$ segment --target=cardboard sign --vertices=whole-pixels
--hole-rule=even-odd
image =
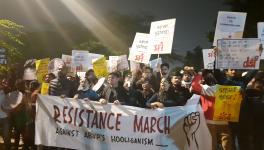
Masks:
[[[222,39],[239,39],[243,37],[243,34],[245,23],[247,13],[233,12],[231,12],[219,11],[217,21],[215,33],[214,39],[213,46],[216,46],[217,44],[217,40]]]
[[[210,69],[210,70],[214,69],[215,54],[213,49],[204,49],[202,50],[203,54],[203,57],[204,69]]]
[[[49,93],[49,83],[42,82],[41,87],[41,94],[44,95],[48,95]]]
[[[223,40],[218,40],[218,45],[217,43],[218,51],[216,61],[216,68],[219,69],[259,69],[260,59],[260,50],[259,52],[260,39],[227,39],[225,40],[221,39]]]
[[[76,72],[86,72],[89,68],[90,64],[89,57],[89,52],[87,51],[76,50],[72,50],[72,67],[73,65],[76,69]]]
[[[48,75],[49,70],[48,72],[48,67],[50,60],[50,58],[44,58],[46,59],[41,59],[36,61],[35,63],[36,65],[37,79],[39,83],[42,83],[43,82],[43,78],[47,73]]]
[[[124,71],[129,70],[129,64],[128,66],[127,56],[125,55],[122,55],[118,56],[109,56],[108,65],[109,72],[122,71],[120,72]]]
[[[41,145],[59,147],[82,150],[100,150],[104,149],[117,150],[158,150],[162,149],[175,150],[212,150],[212,142],[210,133],[207,127],[203,112],[198,104],[179,107],[168,107],[161,109],[147,109],[130,106],[109,104],[105,105],[102,105],[97,102],[89,101],[85,101],[80,99],[76,100],[67,98],[63,99],[59,97],[51,96],[38,95],[36,116],[35,123],[35,145]]]
[[[264,46],[264,22],[258,22],[257,26],[258,30],[258,38],[261,39],[262,46]],[[261,59],[264,59],[264,52],[262,52],[261,57]]]
[[[132,46],[130,49],[129,55],[129,59],[128,60],[136,62],[148,64],[151,56],[151,54],[148,47],[149,45],[149,41],[150,35],[145,33],[136,33]]]
[[[151,23],[150,34],[149,49],[152,54],[169,54],[171,53],[173,41],[175,24],[176,23],[176,19],[175,18],[173,19],[169,19],[160,21],[156,21]]]
[[[162,59],[160,58],[156,58],[158,59],[151,60],[149,63],[150,67],[154,70],[153,71],[159,72],[160,66],[162,63]]]
[[[96,76],[99,77],[106,77],[108,75],[108,71],[107,64],[105,57],[104,56],[100,58],[93,62],[93,68]]]
[[[73,56],[69,55],[62,54],[62,59],[64,62],[66,66],[68,74],[69,73],[75,74],[76,73],[76,69],[75,66],[72,65],[72,57]]]
[[[215,97],[214,114],[213,120],[220,121],[226,121],[237,122],[239,121],[240,107],[242,99],[242,96],[240,90],[242,89],[238,86],[226,86],[218,85]]]
[[[87,68],[92,69],[93,69],[93,64],[92,66],[93,59],[95,61],[96,60],[104,56],[105,55],[93,53],[89,53],[89,67]]]

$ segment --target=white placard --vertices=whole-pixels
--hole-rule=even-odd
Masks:
[[[260,46],[260,39],[221,39],[223,40],[218,40],[217,44],[218,50],[216,62],[216,68],[219,69],[259,69],[260,57],[259,44]]]
[[[149,39],[150,35],[145,33],[136,33],[132,46],[130,49],[129,57],[128,60],[136,62],[148,64],[151,56],[151,54],[148,48],[149,44]]]
[[[122,71],[124,71],[129,70],[129,66],[127,58],[127,55],[121,55],[119,56],[109,56],[108,64],[108,68],[109,72]]]
[[[243,37],[243,34],[245,23],[247,13],[235,12],[231,12],[219,11],[217,21],[215,33],[213,46],[216,46],[217,44],[217,40],[220,39],[239,39]]]
[[[156,58],[158,59],[151,60],[149,63],[150,67],[154,70],[153,71],[159,72],[159,68],[162,63],[162,58]]]
[[[88,51],[80,50],[72,50],[72,67],[73,65],[76,69],[76,72],[86,72],[89,68],[90,64],[89,57],[89,53]]]
[[[262,46],[264,46],[264,22],[258,22],[257,26],[258,30],[258,38],[261,39]],[[264,52],[262,52],[261,59],[264,59]]]
[[[93,63],[93,59],[94,61],[104,56],[105,55],[93,53],[89,53],[89,69],[92,69],[93,68],[92,61]]]
[[[203,54],[203,57],[204,69],[214,69],[214,65],[215,57],[214,50],[212,49],[204,49],[202,50]]]
[[[151,23],[150,34],[149,48],[152,54],[170,54],[172,49],[173,40],[174,36],[174,32],[176,20],[175,18],[173,19],[169,19],[165,20],[157,21]]]

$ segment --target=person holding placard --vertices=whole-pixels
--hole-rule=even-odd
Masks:
[[[217,82],[214,76],[211,72],[207,72],[207,70],[203,71],[202,75],[196,74],[198,75],[195,75],[191,86],[192,92],[196,94],[201,95],[201,100],[200,98],[201,105],[203,109],[205,117],[207,121],[207,124],[212,136],[212,150],[217,150],[218,145],[221,145],[222,150],[232,150],[233,148],[233,143],[231,135],[231,131],[228,125],[228,121],[213,121],[214,112],[215,98],[217,87]]]

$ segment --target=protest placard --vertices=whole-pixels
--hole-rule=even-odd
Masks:
[[[89,53],[89,67],[87,68],[92,69],[93,69],[93,64],[92,66],[93,59],[95,62],[95,60],[100,58],[104,56],[105,55],[93,53]]]
[[[150,150],[170,149],[181,150],[212,150],[211,137],[202,110],[198,104],[179,107],[169,107],[162,109],[145,109],[136,107],[110,104],[102,105],[97,102],[89,101],[85,101],[80,99],[76,100],[67,98],[63,99],[59,97],[39,95],[37,101],[37,110],[35,122],[36,126],[35,141],[35,145],[41,145],[84,150],[91,149],[98,150],[96,149],[131,150]]]
[[[78,50],[72,50],[72,65],[76,70],[76,72],[86,72],[89,68],[90,64],[89,57],[89,53],[88,51]]]
[[[128,66],[127,56],[125,55],[121,55],[119,56],[109,56],[108,65],[108,70],[109,72],[122,71],[120,72],[124,71],[129,70],[129,64]]]
[[[75,66],[72,65],[72,57],[73,56],[69,55],[62,54],[62,59],[64,62],[66,66],[68,74],[69,73],[76,74],[76,70]]]
[[[129,56],[128,60],[136,62],[148,64],[150,59],[151,55],[150,49],[148,48],[149,44],[149,41],[150,35],[145,33],[136,33],[132,46],[130,49],[129,54]]]
[[[49,70],[48,72],[48,67],[50,60],[50,58],[46,58],[44,59],[36,60],[35,65],[36,63],[36,67],[37,79],[39,83],[42,83],[43,82],[43,78],[47,73],[48,75]]]
[[[236,86],[228,86],[218,85],[217,88],[216,92],[215,99],[214,111],[213,120],[220,121],[226,121],[237,122],[239,121],[240,107],[242,99],[241,88],[242,87]]]
[[[261,41],[261,42],[264,47],[264,22],[258,22],[257,26],[258,30],[258,37]],[[262,52],[261,57],[261,59],[264,59],[264,52]]]
[[[213,49],[204,49],[202,50],[203,54],[203,59],[204,69],[214,69],[215,54]]]
[[[104,56],[98,59],[93,62],[93,68],[96,76],[99,77],[106,77],[108,74],[108,69],[106,60]]]
[[[151,23],[150,34],[149,46],[148,47],[152,55],[153,54],[169,54],[171,53],[173,41],[175,24],[176,23],[176,19],[175,18],[173,19],[169,19],[165,20],[157,21]]]
[[[220,11],[218,13],[217,23],[216,26],[214,39],[213,46],[217,46],[217,40],[222,39],[239,39],[243,37],[243,34],[245,23],[247,13],[236,12],[232,12]]]
[[[260,59],[260,50],[259,52],[260,39],[256,39],[254,38],[252,39],[226,39],[218,40],[218,45],[217,43],[218,50],[216,60],[216,68],[219,69],[259,69]]]
[[[159,72],[160,66],[162,63],[162,58],[156,58],[158,59],[151,60],[149,63],[150,67],[154,70],[153,71]]]
[[[42,82],[41,87],[41,94],[44,95],[48,95],[49,91],[49,83]]]

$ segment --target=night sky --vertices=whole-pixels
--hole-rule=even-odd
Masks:
[[[226,11],[230,10],[228,6],[224,5],[222,0],[83,0],[99,15],[109,11],[115,11],[122,14],[135,14],[146,13],[155,16],[155,20],[159,20],[172,18],[176,18],[176,24],[173,47],[176,51],[175,52],[179,54],[184,54],[187,50],[191,50],[198,45],[202,46],[204,48],[210,48],[211,44],[206,37],[206,34],[209,30],[214,28],[214,24],[217,18],[217,13],[222,10]],[[0,0],[0,19],[9,19],[25,26],[27,30],[47,30],[46,25],[51,23],[50,19],[41,10],[35,1],[39,0]],[[72,23],[70,22],[79,23],[78,19],[62,4],[60,0],[42,0],[46,5],[51,14],[55,17],[57,21],[63,23],[67,22]]]

